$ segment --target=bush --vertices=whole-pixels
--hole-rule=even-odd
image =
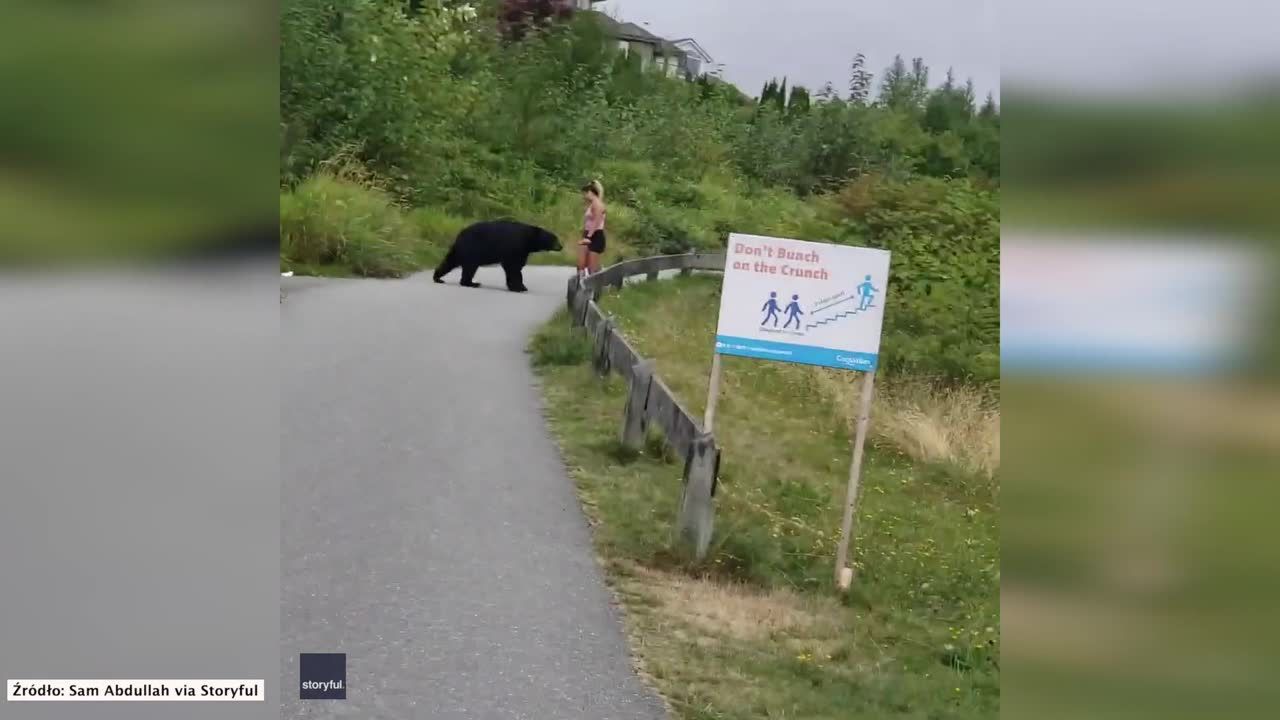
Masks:
[[[716,244],[705,233],[699,232],[686,216],[675,210],[656,205],[642,208],[633,227],[632,245],[643,255],[665,255],[685,253],[701,249],[709,249]]]
[[[288,182],[309,175],[319,163],[347,144],[361,147],[361,158],[392,179],[402,175],[434,134],[430,130],[467,117],[477,101],[474,85],[448,81],[451,64],[460,60],[479,39],[472,18],[460,9],[427,4],[412,16],[404,12],[404,4],[347,0],[291,0],[281,8],[280,108],[293,140],[284,153],[282,175]]]
[[[346,249],[345,259],[354,273],[365,277],[386,278],[401,277],[417,268],[413,254],[394,234],[381,232],[353,236]]]
[[[703,206],[705,200],[699,186],[691,182],[674,181],[664,185],[660,185],[656,193],[656,199],[665,205],[686,208],[699,208]]]
[[[836,198],[833,206],[842,225],[840,241],[888,249],[893,253],[882,351],[886,366],[957,380],[992,381],[999,377],[999,206],[995,194],[966,179],[916,178],[902,182],[868,175],[848,186]]]
[[[398,277],[414,269],[415,237],[401,210],[385,192],[328,171],[322,171],[281,196],[281,251],[286,263],[308,265],[344,265],[356,274],[371,277]]]
[[[653,199],[653,189],[659,185],[660,173],[655,165],[648,161],[608,161],[601,164],[600,168],[589,176],[600,179],[605,189],[605,200],[614,205],[623,204],[633,206],[642,205]]]
[[[409,213],[409,225],[421,240],[439,248],[446,248],[450,246],[464,227],[469,224],[467,221],[435,208],[420,208]]]

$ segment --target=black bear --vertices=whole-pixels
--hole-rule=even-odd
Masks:
[[[461,286],[478,287],[473,277],[480,266],[502,265],[506,276],[507,289],[514,292],[527,292],[522,276],[522,271],[531,253],[562,250],[562,245],[556,236],[543,228],[514,221],[501,220],[475,223],[462,230],[445,257],[434,271],[433,280],[442,284],[444,276],[456,268],[462,267]]]

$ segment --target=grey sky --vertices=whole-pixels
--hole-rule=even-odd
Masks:
[[[1034,0],[1015,2],[1011,0],[1002,4],[998,24],[1005,83],[1089,94],[1150,94],[1160,96],[1176,91],[1204,97],[1237,81],[1275,75],[1280,68],[1280,44],[1274,38],[1280,23],[1280,3],[1251,0],[1124,0]]]
[[[972,77],[980,100],[989,91],[999,97],[1000,74],[998,21],[992,0],[663,0],[607,0],[596,7],[668,38],[694,37],[724,68],[724,77],[751,95],[758,95],[764,83],[773,77],[789,77],[789,84],[801,83],[816,93],[829,80],[842,95],[847,89],[850,62],[857,51],[864,53],[877,78],[897,53],[908,59],[921,56],[931,68],[931,83],[940,83],[950,65],[960,80]]]

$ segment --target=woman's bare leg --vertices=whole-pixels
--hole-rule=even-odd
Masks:
[[[589,255],[589,264],[590,272],[594,274],[600,272],[601,256],[599,253],[591,252]]]

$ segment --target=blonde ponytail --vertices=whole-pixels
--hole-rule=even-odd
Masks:
[[[602,200],[604,195],[604,189],[599,180],[592,180],[582,189],[589,190]]]

